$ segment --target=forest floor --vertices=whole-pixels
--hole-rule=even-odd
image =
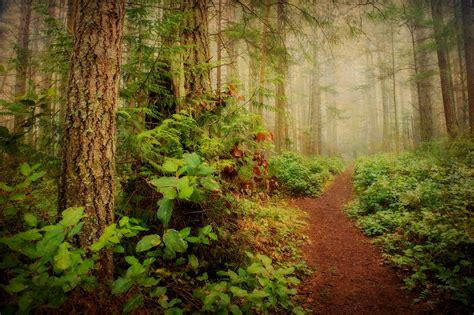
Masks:
[[[303,282],[300,290],[303,297],[305,306],[311,309],[314,314],[405,314],[424,313],[419,309],[415,308],[412,304],[413,297],[402,290],[403,283],[397,275],[395,270],[384,264],[381,254],[381,249],[371,244],[369,239],[358,230],[353,223],[345,214],[343,210],[344,205],[351,200],[353,191],[351,177],[353,171],[349,169],[335,179],[319,199],[305,198],[294,200],[295,205],[309,213],[307,234],[310,242],[304,246],[302,250],[308,264],[315,269],[313,275]]]

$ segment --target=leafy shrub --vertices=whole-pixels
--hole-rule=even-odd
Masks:
[[[62,220],[55,224],[39,227],[39,220],[31,214],[25,215],[25,221],[31,227],[25,231],[9,236],[0,237],[0,242],[3,246],[1,268],[6,270],[10,282],[2,288],[12,297],[11,304],[16,304],[20,313],[28,313],[32,310],[42,306],[57,308],[62,305],[68,292],[84,282],[90,284],[95,283],[95,278],[88,273],[95,266],[95,258],[86,255],[86,250],[74,246],[73,237],[81,230],[83,223],[79,221],[84,216],[82,208],[70,208],[62,212]]]
[[[286,152],[270,159],[270,163],[269,174],[276,177],[284,189],[291,194],[297,196],[318,196],[322,191],[324,183],[334,175],[340,173],[343,168],[343,164],[340,159],[327,157],[307,158],[292,152]]]
[[[455,300],[466,306],[473,305],[474,283],[472,269],[472,255],[474,251],[472,211],[474,203],[474,177],[472,166],[466,156],[472,155],[472,151],[466,152],[465,146],[462,150],[454,144],[444,145],[433,142],[423,146],[415,152],[398,155],[381,155],[359,159],[356,164],[354,172],[354,183],[358,194],[357,199],[348,208],[348,213],[357,219],[358,224],[367,235],[379,237],[375,240],[383,245],[386,256],[391,262],[410,272],[405,281],[407,287],[419,289],[423,298],[441,296],[446,300]],[[473,148],[471,143],[467,148]]]
[[[258,312],[268,313],[279,309],[292,310],[296,314],[302,313],[302,310],[291,301],[290,296],[296,294],[296,289],[288,287],[301,283],[296,277],[291,276],[294,271],[293,267],[275,269],[272,264],[272,260],[268,256],[257,254],[246,253],[251,260],[251,264],[245,268],[240,268],[235,272],[231,270],[217,272],[221,277],[220,281],[206,284],[203,288],[196,290],[194,294],[202,301],[203,305],[201,311],[208,313],[226,313],[230,311],[234,314],[238,314]]]

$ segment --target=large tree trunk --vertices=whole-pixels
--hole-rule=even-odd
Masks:
[[[469,123],[471,135],[474,135],[474,20],[474,14],[473,12],[474,8],[474,4],[472,0],[462,0],[463,29],[464,36],[464,40],[466,67],[466,75],[468,90]]]
[[[212,90],[211,85],[209,60],[210,62],[209,41],[208,18],[208,9],[210,0],[183,0],[183,12],[187,12],[191,14],[186,20],[185,26],[183,32],[183,44],[190,48],[184,55],[185,83],[184,81],[186,92],[188,97],[197,97],[209,94]]]
[[[275,140],[276,149],[281,152],[283,150],[288,149],[287,143],[288,139],[288,127],[287,118],[288,102],[286,96],[285,87],[288,74],[288,58],[286,48],[286,33],[285,29],[286,25],[286,19],[283,2],[279,1],[277,5],[277,17],[278,23],[277,28],[280,32],[280,38],[282,49],[281,55],[276,58],[278,58],[276,70],[279,77],[277,84],[276,82],[275,97],[276,117]]]
[[[29,42],[30,32],[31,14],[32,0],[21,0],[20,7],[21,16],[18,34],[18,39],[16,49],[16,74],[14,90],[15,97],[26,94],[26,88],[27,74],[30,54],[29,51]],[[14,123],[14,128],[17,133],[22,130],[24,121],[23,117],[19,116],[15,116]]]
[[[443,34],[443,25],[442,0],[431,0],[432,15],[433,19],[435,38],[437,46],[437,50],[438,62],[441,84],[442,95],[445,119],[448,135],[452,138],[456,137],[458,132],[458,125],[456,116],[455,107],[453,84],[449,60],[449,58],[446,40]]]
[[[121,51],[125,0],[103,0],[99,1],[75,0],[76,11],[74,27],[74,41],[71,59],[69,80],[62,146],[62,160],[59,188],[59,208],[63,210],[69,207],[83,206],[87,215],[80,237],[81,246],[87,248],[99,238],[104,228],[114,221],[114,193],[116,116],[118,88],[120,77]],[[102,260],[99,276],[110,277],[113,271],[110,252]]]

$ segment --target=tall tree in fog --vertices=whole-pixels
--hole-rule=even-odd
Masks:
[[[418,102],[419,132],[421,141],[430,141],[433,137],[433,115],[432,117],[433,88],[430,65],[430,55],[427,43],[430,37],[426,23],[426,0],[410,0],[408,10],[405,16],[410,33],[413,53],[413,60],[415,75],[414,80],[416,85],[416,89]]]
[[[462,0],[463,31],[464,43],[464,49],[466,65],[466,73],[468,92],[469,121],[470,131],[473,136],[474,134],[474,20],[474,14],[473,12],[474,8],[474,4],[472,0]]]
[[[209,62],[210,58],[209,43],[208,11],[210,3],[210,0],[182,0],[182,8],[183,12],[190,13],[186,20],[183,32],[183,43],[188,48],[184,56],[185,86],[186,92],[188,96],[196,96],[208,94],[211,90],[211,82]]]
[[[16,72],[14,92],[15,96],[25,95],[26,91],[27,75],[30,52],[29,48],[31,16],[32,6],[32,0],[20,0],[20,12],[21,14],[17,43],[15,48],[16,52]],[[24,121],[23,117],[18,115],[19,116],[15,116],[15,131],[19,132],[22,129]]]
[[[277,60],[276,71],[278,78],[275,88],[275,103],[276,113],[275,136],[275,145],[277,150],[281,151],[287,148],[286,144],[288,140],[288,129],[287,114],[288,104],[285,91],[286,82],[288,74],[288,53],[286,47],[286,23],[287,16],[285,10],[285,5],[283,0],[279,0],[277,4],[277,29],[280,33],[280,50],[278,56],[276,56]]]
[[[435,41],[436,41],[436,49],[437,53],[440,78],[445,120],[448,133],[451,138],[456,137],[458,133],[458,125],[455,108],[455,104],[453,84],[452,76],[446,37],[444,32],[443,1],[441,0],[431,0],[431,7],[433,20]]]
[[[59,208],[63,210],[69,207],[83,206],[87,215],[80,237],[81,245],[87,247],[97,240],[105,227],[113,222],[114,218],[113,212],[115,204],[114,193],[114,183],[116,147],[115,143],[117,99],[120,74],[122,39],[125,0],[103,0],[99,1],[75,0],[74,42],[71,60],[62,146],[61,172],[59,187]],[[103,258],[99,275],[108,277],[113,274],[111,253],[107,253]]]

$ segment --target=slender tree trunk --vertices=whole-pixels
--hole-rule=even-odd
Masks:
[[[459,127],[464,130],[469,128],[468,100],[467,89],[465,56],[464,55],[464,49],[462,13],[462,0],[453,0],[454,17],[455,21],[456,35],[456,46],[455,53],[456,67],[455,88],[458,118]]]
[[[30,54],[29,49],[30,27],[31,17],[32,0],[21,0],[20,5],[20,12],[21,17],[16,48],[16,74],[14,90],[14,96],[20,96],[26,94],[26,83],[28,74],[29,58]],[[15,116],[14,123],[14,128],[16,132],[20,132],[23,128],[24,119],[20,116]]]
[[[74,29],[74,42],[71,60],[62,146],[62,160],[59,188],[59,209],[63,210],[69,207],[83,206],[87,215],[80,237],[80,243],[85,249],[98,240],[105,227],[114,221],[114,210],[115,156],[116,112],[118,104],[118,86],[120,78],[121,53],[125,0],[103,0],[99,1],[75,0],[76,11]],[[113,271],[112,253],[108,252],[101,259],[100,277],[111,278]]]
[[[288,139],[288,129],[287,116],[288,104],[285,89],[286,82],[288,75],[288,58],[286,48],[286,33],[285,29],[286,25],[286,15],[284,9],[284,3],[280,0],[277,5],[277,19],[278,21],[277,28],[280,32],[280,38],[282,49],[281,55],[276,58],[278,58],[276,71],[280,78],[276,84],[275,96],[276,98],[275,104],[276,110],[276,119],[275,142],[276,149],[280,151],[288,149],[287,143]]]
[[[216,87],[217,93],[221,93],[222,77],[222,64],[221,66],[222,60],[222,41],[223,37],[222,30],[222,1],[224,0],[218,0],[217,17],[217,37],[216,41],[217,47],[217,60]]]
[[[474,14],[473,12],[474,8],[474,4],[472,0],[462,0],[463,31],[464,37],[464,47],[466,69],[466,75],[468,91],[469,123],[471,135],[474,135],[474,20]]]
[[[312,155],[319,155],[321,152],[321,98],[320,75],[320,64],[317,47],[313,43],[313,54],[312,58],[313,70],[311,74],[310,98],[309,115],[309,148],[308,153]]]
[[[456,137],[458,132],[458,126],[455,109],[455,105],[453,88],[453,84],[446,41],[443,35],[443,25],[442,0],[431,0],[432,15],[434,24],[435,40],[436,40],[437,48],[438,63],[440,75],[442,95],[445,119],[448,135],[452,138]]]
[[[392,87],[392,94],[394,113],[395,140],[395,149],[398,153],[400,149],[400,136],[398,105],[396,94],[396,74],[395,51],[395,44],[394,39],[395,35],[393,26],[391,26],[391,65]]]
[[[367,48],[366,63],[367,71],[367,82],[368,90],[366,94],[366,102],[369,107],[368,116],[367,118],[369,123],[368,130],[368,138],[369,136],[368,145],[368,152],[371,153],[375,152],[377,146],[378,148],[377,139],[377,135],[379,135],[378,113],[376,97],[376,84],[374,70],[374,66],[373,55],[370,50],[370,46],[368,45]],[[368,40],[367,44],[369,44]]]
[[[209,94],[212,90],[211,85],[209,60],[210,61],[209,43],[208,10],[210,0],[183,0],[183,12],[191,12],[190,17],[186,19],[186,24],[183,33],[184,46],[190,47],[184,56],[185,82],[185,88],[188,97],[201,97]]]
[[[412,33],[412,42],[414,66],[416,76],[415,80],[418,100],[418,115],[419,119],[420,141],[428,141],[433,139],[433,128],[432,105],[432,81],[429,73],[430,71],[429,66],[430,60],[429,55],[426,50],[422,48],[424,42],[428,37],[426,32],[422,26],[416,25]]]
[[[266,79],[266,66],[268,55],[268,45],[267,40],[269,28],[268,27],[270,11],[270,5],[269,0],[263,0],[264,10],[264,15],[262,23],[262,30],[260,52],[259,74],[258,85],[258,105],[257,112],[263,117],[264,110],[263,106],[264,100],[264,94]]]

